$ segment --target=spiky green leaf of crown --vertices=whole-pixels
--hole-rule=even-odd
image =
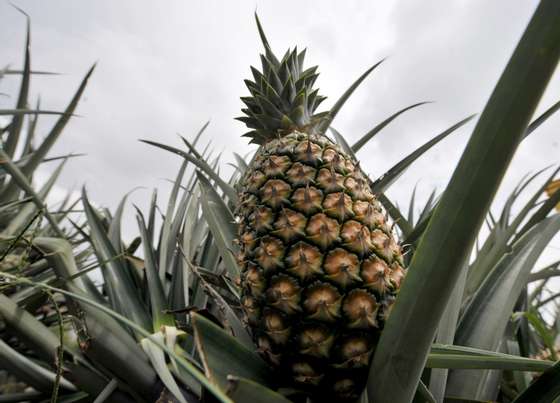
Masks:
[[[251,130],[243,135],[252,139],[250,143],[263,144],[272,139],[276,138],[284,132],[287,133],[295,129],[302,129],[314,123],[323,114],[313,114],[325,97],[318,95],[318,90],[312,88],[318,76],[317,66],[303,70],[303,66],[305,54],[305,50],[298,52],[296,47],[293,51],[288,50],[282,59],[278,60],[272,51],[257,16],[255,15],[260,36],[265,48],[265,55],[261,55],[262,72],[251,66],[254,81],[244,80],[252,96],[241,98],[247,107],[242,110],[246,116],[235,118],[246,124]]]

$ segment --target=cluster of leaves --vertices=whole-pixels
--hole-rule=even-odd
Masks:
[[[17,264],[7,263],[0,271],[3,282],[0,297],[0,364],[32,389],[2,396],[0,402],[30,400],[119,402],[173,399],[182,402],[287,402],[301,398],[297,390],[284,388],[257,353],[241,315],[237,285],[238,269],[234,258],[236,223],[232,212],[236,202],[235,184],[249,164],[237,154],[234,174],[227,180],[220,175],[220,156],[198,146],[205,125],[192,142],[183,138],[185,149],[145,141],[184,158],[165,206],[159,207],[155,191],[146,212],[136,209],[139,236],[127,244],[121,234],[121,222],[127,201],[126,195],[114,212],[94,207],[84,189],[77,205],[68,201],[56,211],[47,208],[45,199],[61,168],[57,169],[45,190],[35,191],[31,184],[34,171],[71,117],[91,71],[40,147],[31,146],[38,115],[49,112],[27,109],[30,70],[27,50],[22,77],[17,108],[0,112],[13,119],[2,131],[0,217],[2,224],[1,264],[20,256]],[[448,188],[440,198],[432,194],[416,220],[414,195],[407,215],[400,211],[384,193],[418,157],[473,118],[462,120],[423,145],[370,184],[394,220],[408,249],[409,273],[375,355],[367,390],[361,402],[440,402],[445,397],[459,401],[548,402],[560,396],[560,367],[548,358],[556,359],[554,341],[558,326],[558,309],[550,315],[545,309],[557,300],[545,292],[549,279],[560,274],[558,263],[533,271],[545,246],[560,229],[560,216],[553,211],[560,199],[560,189],[543,200],[543,193],[559,170],[554,171],[520,209],[520,199],[543,172],[524,178],[509,197],[498,219],[488,212],[491,199],[517,145],[560,108],[558,102],[530,124],[530,118],[555,65],[560,51],[560,29],[550,21],[560,18],[559,3],[546,0],[539,7],[479,121]],[[331,126],[331,134],[352,156],[399,115],[424,103],[406,107],[377,125],[352,146]],[[325,131],[347,99],[373,68],[357,80],[326,115]],[[477,249],[472,247],[485,217],[489,226]],[[79,208],[85,221],[82,225],[69,218],[68,212]],[[502,91],[520,82],[516,100]],[[17,145],[20,134],[26,132],[23,149]],[[542,372],[535,383],[530,377]],[[23,131],[25,117],[31,118]]]
[[[80,200],[73,200],[69,194],[61,201],[47,207],[47,199],[68,160],[79,155],[48,156],[72,116],[83,93],[93,68],[88,72],[66,108],[61,112],[41,109],[39,99],[34,107],[30,107],[30,85],[32,76],[38,75],[51,76],[57,74],[31,69],[29,17],[27,25],[23,67],[19,70],[6,67],[0,70],[0,80],[21,76],[21,81],[14,108],[0,110],[0,117],[7,120],[7,124],[0,127],[0,270],[2,277],[0,284],[0,368],[24,383],[15,383],[8,378],[2,389],[7,392],[1,397],[7,401],[35,399],[39,396],[51,395],[54,402],[57,398],[55,384],[67,390],[77,391],[74,385],[61,377],[63,366],[55,365],[55,361],[63,362],[63,350],[59,349],[65,336],[67,310],[63,299],[58,295],[17,286],[5,280],[5,276],[15,276],[19,278],[32,278],[36,281],[47,284],[56,284],[59,280],[52,270],[42,250],[35,244],[36,240],[54,237],[65,239],[78,262],[85,261],[91,252],[82,246],[79,231],[69,226],[70,218]],[[59,163],[40,187],[33,186],[37,171],[42,165]],[[42,125],[38,121],[41,115],[50,115],[56,119],[46,133],[40,133]],[[24,387],[31,387],[33,392],[23,393]],[[10,321],[18,321],[16,328],[10,325]],[[80,377],[86,378],[89,374],[85,371]]]

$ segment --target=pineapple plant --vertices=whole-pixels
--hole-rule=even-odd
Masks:
[[[303,55],[294,50],[278,61],[258,25],[265,47],[262,72],[255,71],[243,120],[251,129],[247,136],[261,147],[248,165],[238,157],[236,171],[228,181],[221,178],[218,158],[208,149],[197,149],[202,129],[192,143],[185,139],[186,151],[146,140],[146,142],[185,157],[164,210],[153,193],[146,217],[137,209],[138,237],[128,244],[120,233],[126,195],[115,212],[95,208],[83,191],[82,202],[86,223],[71,222],[77,232],[57,231],[54,225],[23,243],[33,251],[33,262],[14,259],[12,246],[3,252],[6,272],[0,272],[0,363],[28,387],[22,395],[10,389],[0,400],[16,401],[44,400],[130,402],[174,401],[185,402],[255,402],[352,401],[368,383],[358,402],[483,401],[547,403],[560,396],[560,364],[531,358],[543,343],[524,315],[512,315],[532,304],[541,309],[528,292],[529,273],[543,249],[560,229],[560,216],[552,211],[560,198],[558,189],[543,203],[538,201],[559,171],[555,171],[515,216],[510,209],[523,189],[539,175],[522,180],[509,198],[498,221],[489,216],[490,234],[469,265],[467,277],[441,282],[459,266],[440,262],[471,249],[465,242],[441,248],[434,243],[462,233],[489,211],[481,194],[493,188],[478,177],[475,192],[446,191],[440,202],[430,197],[418,219],[413,220],[413,195],[408,217],[393,206],[383,193],[410,164],[438,141],[467,121],[462,121],[419,148],[373,183],[361,170],[353,153],[373,136],[375,128],[350,148],[336,131],[337,145],[324,134],[349,92],[327,113],[314,113],[322,99],[313,88],[316,69],[303,70]],[[0,209],[10,210],[32,192],[16,169],[24,162],[2,156],[3,180],[13,181],[13,194]],[[471,161],[465,174],[454,182],[464,185],[473,173],[489,175],[511,158],[497,149],[489,162]],[[528,126],[522,121],[503,131],[488,130],[484,137],[533,131],[558,109],[558,102]],[[396,224],[411,263],[406,281],[399,287],[405,272],[402,253],[385,212],[372,193],[376,193]],[[60,317],[37,307],[46,292],[65,304]],[[507,123],[520,112],[508,107],[486,119]],[[543,285],[556,272],[547,267],[533,274]],[[549,35],[558,60],[560,29]],[[458,215],[456,206],[478,206],[479,212]],[[86,274],[100,265],[101,282],[95,284]],[[8,244],[26,235],[26,226],[18,225]],[[489,139],[464,154],[483,155]],[[432,223],[441,217],[460,219],[441,228]],[[523,371],[544,372],[533,384]],[[546,84],[547,74],[533,74],[538,85]],[[531,53],[515,66],[532,66]],[[525,48],[544,52],[540,40]],[[538,95],[525,101],[527,107],[536,105]],[[501,370],[499,377],[487,377],[488,370]],[[426,256],[437,256],[436,262],[426,266]],[[446,203],[446,192],[461,199]],[[165,211],[158,229],[156,211]],[[415,337],[403,346],[403,334]],[[559,12],[558,3],[542,1]],[[411,106],[384,120],[389,122]],[[452,308],[439,313],[451,299]],[[426,315],[436,316],[437,321],[425,321]],[[456,288],[450,299],[444,291]]]
[[[325,135],[321,124],[328,114],[315,113],[323,99],[314,88],[318,67],[304,68],[305,51],[288,51],[281,60],[274,55],[257,18],[257,22],[265,50],[262,60],[262,71],[252,68],[254,81],[245,80],[251,96],[242,98],[247,107],[243,111],[245,116],[238,118],[251,129],[245,136],[260,146],[238,186],[238,201],[236,212],[239,224],[237,260],[241,270],[242,304],[260,352],[271,365],[281,368],[286,377],[303,388],[319,391],[338,401],[356,399],[364,387],[370,360],[405,273],[401,248],[384,209],[371,190],[368,178],[356,160]]]

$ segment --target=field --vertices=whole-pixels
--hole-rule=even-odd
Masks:
[[[131,3],[89,3],[78,9],[58,1],[0,5],[0,36],[7,38],[0,57],[0,183],[0,402],[336,402],[383,403],[453,402],[548,403],[560,401],[560,253],[560,173],[558,144],[560,5],[557,1],[449,4],[433,0],[422,6],[397,2],[374,6],[329,3],[322,6],[259,3],[258,9],[221,2],[137,6]]]

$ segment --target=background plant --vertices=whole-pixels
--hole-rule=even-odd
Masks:
[[[4,353],[18,369],[11,368],[36,390],[10,399],[46,398],[57,387],[65,399],[131,400],[152,399],[161,394],[172,394],[181,401],[210,400],[210,395],[222,401],[286,401],[285,395],[297,399],[297,391],[276,390],[273,376],[255,352],[239,313],[236,279],[237,268],[230,254],[236,232],[231,206],[235,192],[232,186],[247,166],[243,158],[236,156],[236,170],[232,178],[223,179],[219,171],[220,159],[209,150],[198,147],[202,131],[191,141],[184,139],[185,149],[153,143],[185,158],[166,205],[159,208],[155,192],[147,212],[136,211],[139,237],[128,243],[123,240],[120,223],[126,203],[126,197],[114,213],[94,207],[83,190],[80,204],[88,225],[84,227],[73,220],[65,227],[54,219],[43,198],[35,196],[28,180],[4,148],[5,186],[14,186],[18,193],[1,205],[16,207],[8,226],[23,209],[20,204],[27,196],[47,224],[45,232],[29,234],[35,227],[21,227],[10,235],[7,250],[25,256],[22,267],[6,267],[1,309],[6,328]],[[426,368],[417,389],[413,378],[400,377],[386,384],[392,394],[406,382],[408,392],[417,390],[417,401],[441,400],[444,395],[479,400],[498,397],[502,401],[548,401],[556,397],[554,387],[538,386],[559,375],[552,362],[528,358],[537,354],[555,357],[553,340],[557,332],[558,313],[546,313],[545,283],[557,273],[557,264],[531,271],[540,252],[559,228],[558,216],[553,211],[560,198],[558,190],[545,197],[543,193],[558,171],[542,173],[524,178],[508,199],[500,215],[480,213],[488,217],[489,235],[485,235],[456,286],[440,320],[436,340],[425,357]],[[421,154],[467,121],[461,121],[409,156],[372,184],[397,224],[408,246],[412,269],[423,250],[452,254],[449,248],[423,247],[419,240],[436,225],[430,222],[435,206],[441,210],[447,205],[434,195],[415,221],[413,200],[408,214],[399,211],[383,193]],[[536,120],[514,124],[520,139],[532,132],[559,108],[557,103]],[[379,125],[351,147],[336,130],[332,135],[351,153],[357,152],[384,124]],[[433,306],[439,293],[419,293],[410,297],[418,306]],[[558,18],[558,6],[544,1],[535,18]],[[535,180],[543,184],[514,215],[520,197]],[[520,97],[527,121],[539,95]],[[506,104],[493,100],[506,110],[488,109],[481,115],[491,122],[507,111]],[[533,87],[544,86],[547,76],[540,71],[531,76]],[[99,266],[103,281],[96,286],[86,274]],[[553,50],[543,62],[549,69],[558,60],[558,49],[551,45]],[[546,371],[531,388],[527,371]],[[542,38],[558,43],[558,31],[541,31]],[[428,265],[438,273],[423,278],[436,279],[447,266]],[[64,329],[66,338],[61,341],[48,328]],[[50,315],[37,315],[37,307],[52,306]],[[23,68],[22,89],[32,70]],[[61,307],[68,312],[61,326],[58,316]],[[393,401],[407,401],[405,396],[385,395]],[[536,20],[537,27],[551,27],[556,25]],[[74,110],[66,110],[59,119],[68,119]],[[41,261],[41,270],[33,271],[30,266]],[[11,110],[12,121],[24,112]],[[423,356],[417,351],[412,351],[407,359]],[[534,289],[527,286],[530,281],[541,281]],[[420,316],[414,318],[420,326],[425,325]],[[408,329],[419,330],[408,321]],[[501,323],[488,329],[487,323]],[[57,377],[62,367],[64,378]],[[38,113],[25,111],[36,118]]]

